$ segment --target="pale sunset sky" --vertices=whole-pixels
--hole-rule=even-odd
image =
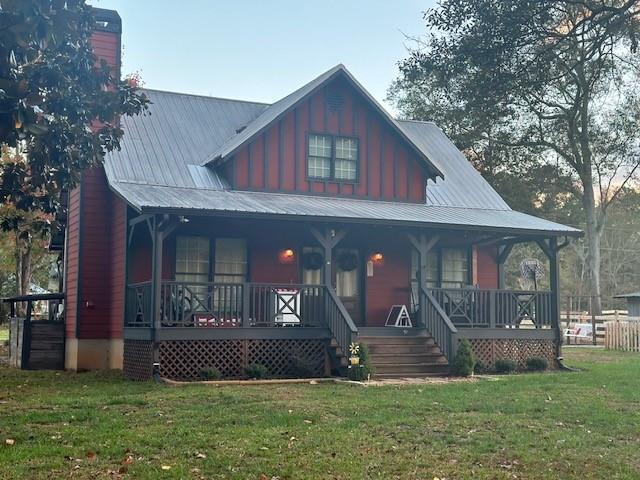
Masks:
[[[186,0],[179,2],[164,0],[90,0],[93,6],[118,10],[123,22],[123,74],[139,71],[147,88],[268,102],[274,102],[338,63],[343,63],[370,92],[389,109],[394,110],[385,102],[386,90],[397,75],[397,62],[406,56],[407,36],[425,35],[423,12],[434,5],[434,0],[326,0],[320,1],[282,0],[259,1],[255,0],[232,1]]]

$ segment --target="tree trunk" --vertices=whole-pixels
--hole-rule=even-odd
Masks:
[[[29,293],[29,289],[32,273],[31,258],[32,260],[32,248],[31,239],[21,241],[19,232],[16,232],[15,245],[16,279],[16,283],[17,295],[25,295]],[[18,316],[25,314],[25,303],[18,303],[16,304]]]
[[[584,191],[582,201],[585,214],[587,247],[587,264],[589,269],[591,288],[590,292],[593,298],[592,303],[592,307],[596,315],[600,315],[602,311],[600,274],[601,266],[601,254],[600,249],[601,245],[601,229],[599,226],[598,216],[593,186],[590,180],[583,180]]]

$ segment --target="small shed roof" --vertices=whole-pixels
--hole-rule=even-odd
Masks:
[[[638,292],[623,294],[615,295],[614,298],[627,298],[627,299],[631,298],[635,298],[640,299],[640,291]]]

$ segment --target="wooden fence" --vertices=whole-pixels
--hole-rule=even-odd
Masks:
[[[587,312],[565,311],[561,313],[561,328],[563,332],[567,329],[574,329],[579,324],[590,324],[595,335],[589,338],[573,337],[564,337],[565,344],[585,344],[604,345],[605,339],[605,326],[606,322],[616,319],[624,320],[626,317],[626,311],[604,311],[602,315],[594,315]]]
[[[605,333],[604,344],[606,349],[640,352],[640,317],[628,317],[624,320],[610,320],[605,323]]]

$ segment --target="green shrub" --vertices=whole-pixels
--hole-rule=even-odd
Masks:
[[[347,375],[350,380],[357,381],[361,381],[366,380],[376,372],[370,361],[370,356],[367,344],[359,343],[359,352],[360,364],[358,365],[348,366]]]
[[[473,374],[475,365],[475,360],[470,342],[466,339],[463,339],[459,345],[452,366],[452,373],[457,376],[469,376]]]
[[[216,380],[221,378],[222,376],[220,371],[215,368],[211,367],[200,370],[199,375],[201,379],[206,380]]]
[[[527,370],[532,371],[542,371],[547,370],[548,366],[548,362],[545,358],[541,357],[532,357],[527,359],[526,363],[527,367]]]
[[[268,377],[269,373],[267,367],[261,364],[249,364],[245,369],[245,375],[251,379],[263,379]]]
[[[512,373],[516,371],[518,366],[516,362],[510,359],[499,359],[495,361],[495,369],[497,373]]]

